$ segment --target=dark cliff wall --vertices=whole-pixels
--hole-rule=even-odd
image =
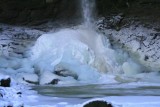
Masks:
[[[77,0],[0,0],[0,22],[8,23],[13,24],[24,24],[36,22],[40,21],[42,22],[49,19],[56,20],[70,20],[76,18],[74,17],[78,17],[80,12],[78,12],[79,10],[77,4]]]
[[[100,16],[107,16],[109,15],[122,13],[127,17],[137,18],[141,20],[141,19],[147,21],[160,21],[160,0],[96,0],[97,4],[97,14]]]
[[[81,19],[80,0],[0,0],[0,22],[12,24],[22,24],[35,23],[37,22],[41,23],[46,21],[50,19],[54,21],[55,20],[61,20],[65,22],[71,21],[71,22],[75,20],[76,21],[80,19]],[[107,16],[112,14],[116,14],[123,13],[127,16],[130,17],[138,17],[142,19],[146,19],[149,18],[152,20],[160,20],[160,0],[96,0],[96,4],[97,16]]]

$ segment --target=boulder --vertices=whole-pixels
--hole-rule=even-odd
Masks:
[[[47,83],[52,85],[59,84],[57,83],[61,80],[57,79],[53,79],[50,83]]]
[[[84,105],[83,107],[113,107],[111,104],[105,101],[93,101],[91,102],[90,102]]]
[[[55,74],[59,76],[66,77],[70,76],[74,78],[76,80],[78,80],[78,75],[77,74],[67,70],[61,70],[59,71],[54,71],[54,75]]]
[[[5,78],[7,79],[1,79],[0,82],[0,86],[5,87],[10,87],[11,79],[9,78]]]

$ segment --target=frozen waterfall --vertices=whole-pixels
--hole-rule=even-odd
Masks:
[[[36,42],[35,46],[32,49],[32,60],[34,60],[36,65],[39,69],[41,73],[46,71],[53,72],[59,67],[59,69],[66,70],[73,73],[74,74],[78,75],[78,80],[87,81],[97,81],[100,77],[100,72],[103,73],[115,71],[117,70],[116,67],[115,51],[109,48],[109,44],[108,39],[92,30],[80,28],[76,29],[63,29],[55,33],[47,34],[42,35]]]
[[[32,49],[32,54],[31,58],[35,65],[37,70],[40,72],[40,76],[45,79],[46,78],[42,76],[46,73],[52,73],[52,76],[58,72],[67,72],[67,74],[75,78],[71,78],[67,79],[70,81],[72,79],[76,79],[81,82],[89,82],[93,83],[96,81],[102,81],[102,77],[106,78],[106,74],[107,72],[108,74],[107,75],[112,74],[116,75],[117,74],[124,73],[128,75],[131,75],[136,73],[140,71],[140,67],[126,56],[123,52],[118,54],[115,50],[111,49],[109,41],[106,36],[103,35],[98,33],[93,29],[92,24],[93,17],[92,15],[93,9],[94,11],[95,2],[94,0],[90,1],[91,0],[82,0],[81,2],[84,21],[83,25],[75,27],[74,29],[62,29],[54,33],[51,33],[45,34],[40,37],[39,37],[34,46]],[[40,84],[45,84],[44,79],[40,80]],[[64,78],[55,76],[57,78],[66,81]],[[121,81],[121,78],[119,79],[120,78],[116,79]]]

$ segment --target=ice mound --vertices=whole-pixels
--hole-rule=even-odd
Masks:
[[[48,72],[49,71],[54,73],[55,70],[57,65],[60,66],[62,70],[66,70],[71,72],[74,74],[78,75],[78,80],[85,81],[95,81],[100,77],[100,73],[116,71],[117,69],[115,55],[115,51],[109,48],[111,46],[110,45],[107,38],[99,34],[94,31],[89,29],[82,28],[80,29],[63,29],[57,32],[43,35],[37,40],[31,52],[32,53],[31,58],[33,60],[35,67],[40,73],[41,74],[46,71]]]

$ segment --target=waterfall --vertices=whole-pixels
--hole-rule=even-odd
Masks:
[[[92,25],[92,22],[94,18],[93,17],[93,11],[95,8],[95,0],[81,0],[82,14],[85,26],[87,26],[87,27]]]
[[[112,74],[114,75],[119,74],[124,72],[124,73],[128,75],[132,75],[137,73],[140,72],[140,67],[131,60],[123,52],[119,51],[118,52],[114,50],[110,47],[110,45],[109,41],[107,37],[95,31],[92,24],[94,21],[93,15],[95,3],[95,0],[82,0],[81,3],[83,16],[84,20],[84,24],[81,26],[76,27],[73,29],[70,28],[62,29],[56,32],[52,33],[45,34],[39,37],[32,49],[30,53],[32,53],[31,59],[36,66],[39,71],[40,78],[40,82],[38,83],[42,84],[49,83],[48,80],[49,79],[53,80],[53,76],[49,77],[48,76],[46,81],[46,76],[51,75],[46,72],[50,72],[54,73],[55,77],[57,76],[56,71],[60,72],[60,74],[62,70],[67,78],[66,78],[65,80],[63,76],[61,77],[56,77],[59,79],[64,82],[66,82],[66,80],[74,82],[74,78],[70,78],[70,76],[78,78],[78,82],[87,83],[104,82],[109,81],[111,80],[105,80],[109,78],[106,78],[107,74]],[[118,77],[118,81],[121,81],[121,77],[120,80]],[[69,78],[66,76],[69,75]],[[65,73],[67,72],[68,74]]]

